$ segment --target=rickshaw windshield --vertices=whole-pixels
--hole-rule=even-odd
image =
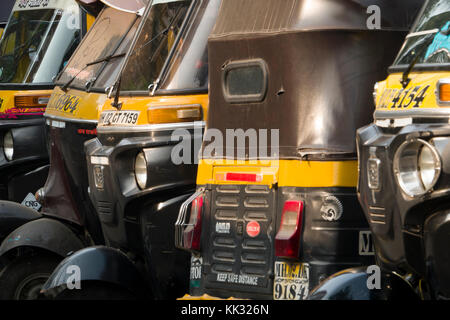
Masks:
[[[184,22],[193,0],[154,0],[151,9],[148,11],[145,22],[132,52],[129,57],[122,74],[121,87],[121,91],[147,91],[150,84],[157,80],[172,50],[177,43]],[[179,45],[182,45],[184,39],[179,39]]]
[[[408,36],[393,66],[407,66],[415,60],[417,67],[421,65],[423,67],[439,64],[450,64],[450,3],[446,0],[429,0],[417,21],[411,32]]]
[[[136,14],[120,11],[113,8],[107,7],[101,13],[91,29],[73,55],[68,64],[57,81],[57,85],[64,85],[70,82],[70,87],[77,88],[84,90],[91,86],[95,89],[103,90],[112,84],[124,60],[125,54],[128,50],[141,19]]]
[[[25,10],[16,4],[0,43],[0,83],[34,84],[45,83],[51,83],[53,79],[69,60],[71,54],[80,42],[80,15],[79,8],[73,1],[65,1],[64,4],[56,1],[52,7],[53,1],[43,8]]]

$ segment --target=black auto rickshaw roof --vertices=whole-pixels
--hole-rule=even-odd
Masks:
[[[6,24],[8,20],[15,2],[15,0],[2,0],[0,3],[0,23],[1,25],[5,25]]]
[[[408,30],[425,0],[292,0],[272,1],[238,0],[227,0],[222,2],[221,15],[211,36],[224,35],[228,33],[236,33],[276,32],[292,30],[301,31],[323,30],[327,29],[368,30],[367,22],[371,15],[368,11],[372,5],[379,8],[382,30]],[[241,19],[244,12],[247,19]]]
[[[220,13],[213,32],[209,37],[210,107],[208,118],[208,128],[218,129],[223,135],[229,129],[279,130],[279,155],[271,151],[266,154],[282,158],[317,157],[321,158],[356,156],[355,134],[357,129],[372,122],[374,109],[372,94],[374,84],[387,76],[387,69],[394,60],[415,17],[424,1],[405,0],[227,0],[222,2]],[[232,85],[239,91],[253,81],[227,82],[229,69],[235,71],[240,67],[245,68],[246,64],[255,68],[261,65],[260,82],[261,94],[231,96],[229,92]],[[367,9],[369,5],[378,5],[381,13],[381,29],[371,30],[367,26],[367,20],[371,15]],[[245,157],[254,158],[255,153],[246,146]],[[242,147],[235,145],[235,155]]]

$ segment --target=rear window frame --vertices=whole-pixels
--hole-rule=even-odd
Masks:
[[[267,63],[263,59],[257,58],[259,59],[239,60],[232,61],[226,64],[222,69],[222,87],[223,95],[225,99],[228,103],[238,104],[251,103],[259,103],[264,101],[266,97],[268,88],[268,70]],[[230,71],[237,69],[252,67],[256,67],[254,66],[261,68],[263,75],[262,89],[260,93],[256,94],[248,94],[240,95],[230,94],[229,90],[229,86],[227,84],[227,76]]]

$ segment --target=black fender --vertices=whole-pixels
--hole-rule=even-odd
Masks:
[[[19,227],[31,221],[39,219],[43,216],[33,209],[29,208],[17,203],[9,201],[0,201],[0,241],[3,241],[6,237],[6,236]]]
[[[17,248],[24,247],[31,247],[43,249],[54,253],[62,257],[66,257],[70,253],[81,249],[85,246],[79,237],[75,233],[75,232],[63,223],[55,219],[47,218],[43,218],[31,221],[21,226],[8,235],[3,241],[0,247],[0,257]]]
[[[79,281],[82,290],[84,282],[90,281],[103,282],[127,289],[138,297],[141,297],[149,293],[143,277],[133,262],[122,252],[113,248],[102,246],[95,246],[86,248],[76,252],[62,261],[57,267],[44,285],[42,289],[41,293],[48,297],[55,297],[61,292],[67,289],[67,284],[72,282],[73,266],[77,266],[79,271]]]
[[[413,289],[406,281],[396,274],[380,270],[380,289],[369,289],[368,283],[369,277],[373,275],[373,270],[369,271],[368,266],[362,267],[352,268],[341,271],[329,277],[319,284],[308,296],[308,300],[408,300],[410,301],[419,300],[419,296],[415,293]]]

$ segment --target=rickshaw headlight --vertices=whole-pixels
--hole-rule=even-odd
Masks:
[[[145,189],[147,185],[147,175],[148,177],[147,170],[147,161],[144,152],[140,152],[136,157],[135,162],[135,173],[136,181],[140,189]]]
[[[377,96],[379,84],[377,83],[375,83],[374,88],[373,95],[374,103],[375,107],[377,103]]]
[[[3,148],[5,156],[8,161],[12,161],[13,160],[14,152],[14,143],[12,133],[13,132],[9,131],[4,135],[3,142]]]
[[[429,143],[420,139],[418,140],[408,141],[402,144],[397,151],[394,158],[394,172],[397,182],[403,191],[403,192],[412,197],[423,195],[430,191],[436,183],[441,173],[441,159],[435,147]]]

